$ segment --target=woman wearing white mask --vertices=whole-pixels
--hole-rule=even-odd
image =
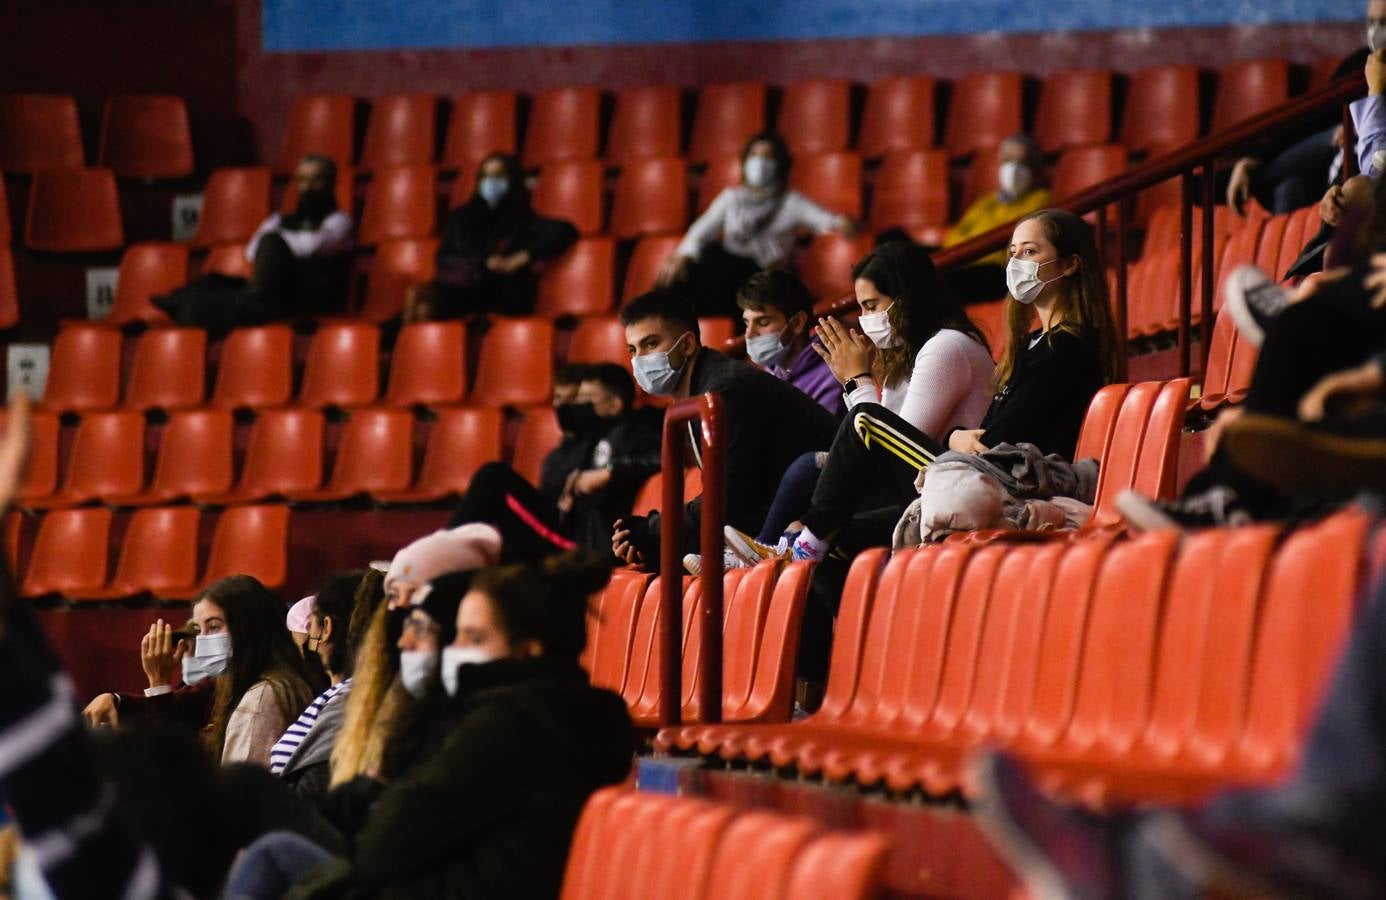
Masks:
[[[735,296],[741,285],[758,270],[786,266],[800,232],[856,234],[856,224],[848,217],[827,210],[787,186],[792,157],[781,136],[766,131],[751,138],[742,152],[742,184],[724,189],[701,216],[689,228],[680,244],[665,262],[658,279],[659,287],[684,286],[696,304],[699,315],[737,315]]]

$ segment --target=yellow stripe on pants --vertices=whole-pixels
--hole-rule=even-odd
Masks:
[[[934,460],[934,456],[916,443],[909,436],[902,434],[890,425],[875,418],[866,413],[859,413],[854,416],[853,426],[865,446],[870,448],[874,441],[887,451],[917,469],[924,469]]]

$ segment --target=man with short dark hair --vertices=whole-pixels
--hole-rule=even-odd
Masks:
[[[746,328],[746,349],[750,360],[781,380],[787,382],[813,399],[835,416],[841,416],[844,410],[844,396],[839,383],[822,356],[812,348],[813,297],[800,279],[786,270],[776,269],[759,272],[750,278],[738,292],[737,300]]]
[[[637,382],[648,393],[682,399],[706,393],[720,393],[725,410],[726,458],[726,523],[744,531],[759,529],[787,466],[801,455],[830,445],[837,427],[835,418],[805,394],[766,372],[702,346],[693,306],[684,296],[657,290],[637,298],[620,312]],[[654,512],[648,516],[632,516],[618,523],[612,536],[612,548],[625,562],[657,567],[660,519]],[[696,553],[701,505],[700,497],[684,506],[683,552]],[[697,459],[696,432],[690,424],[689,433]]]

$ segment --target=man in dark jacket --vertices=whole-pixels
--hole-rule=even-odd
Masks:
[[[706,393],[720,393],[725,409],[726,455],[726,523],[751,534],[759,529],[786,468],[802,454],[830,447],[838,425],[834,417],[806,394],[762,370],[701,345],[696,314],[686,297],[658,290],[635,299],[620,312],[637,380],[648,393],[682,399]],[[626,562],[657,566],[660,529],[659,513],[630,517],[619,522],[612,536],[613,551]],[[697,552],[701,498],[696,498],[684,506],[683,553]],[[695,461],[700,452],[696,428],[690,423],[689,432]]]
[[[479,521],[493,525],[503,534],[503,562],[532,559],[582,546],[605,550],[613,522],[627,513],[643,482],[659,468],[662,412],[654,408],[633,409],[634,387],[628,372],[618,365],[607,363],[584,368],[573,401],[554,406],[565,438],[545,459],[537,489],[505,463],[493,462],[480,468],[455,510],[448,527]]]

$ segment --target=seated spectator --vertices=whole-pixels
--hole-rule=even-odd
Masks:
[[[892,460],[878,485],[874,474],[879,458],[867,453],[851,464],[873,467],[841,481],[838,488],[852,491],[861,509],[898,505],[902,509],[917,493],[913,485],[919,469],[917,454],[894,455],[889,448],[900,446],[890,439],[875,440],[862,437],[863,430],[917,436],[919,441],[939,443],[952,429],[977,427],[987,412],[995,369],[985,338],[937,272],[926,250],[910,243],[892,242],[877,247],[855,265],[852,273],[856,298],[861,311],[859,330],[846,328],[833,318],[820,319],[817,328],[822,344],[812,347],[831,369],[834,386],[840,384],[849,412],[822,466],[813,453],[796,461],[780,484],[770,514],[755,541],[729,528],[727,564],[751,565],[788,547],[774,547],[787,527],[809,509],[821,467],[845,476],[842,461],[870,445],[882,449]]]
[[[751,138],[742,152],[743,184],[724,189],[689,229],[680,244],[663,265],[658,281],[660,288],[676,288],[687,293],[700,316],[731,316],[736,314],[736,295],[743,283],[758,270],[787,266],[801,230],[821,234],[835,231],[851,237],[856,233],[856,224],[848,217],[828,211],[787,185],[792,158],[785,142],[778,134],[764,132]]]
[[[973,202],[959,222],[948,229],[942,242],[945,248],[959,244],[1033,213],[1049,205],[1052,196],[1046,185],[1046,171],[1043,153],[1035,140],[1026,134],[1017,134],[1003,141],[998,152],[998,190]],[[992,301],[1006,294],[1006,251],[999,250],[965,267],[955,268],[943,277],[964,302]]]
[[[592,687],[578,661],[587,641],[588,598],[608,581],[609,564],[561,555],[536,564],[505,567],[479,573],[457,611],[455,640],[442,650],[441,679],[451,705],[462,714],[440,747],[382,790],[361,830],[349,836],[350,859],[337,858],[299,838],[270,835],[250,847],[227,882],[230,895],[277,898],[290,883],[295,897],[339,896],[348,886],[354,894],[549,897],[559,894],[570,841],[581,809],[593,791],[626,778],[635,747],[630,718],[619,695]]]
[[[565,438],[544,460],[537,488],[504,462],[489,462],[477,471],[449,521],[449,528],[478,521],[494,526],[502,536],[505,561],[530,560],[582,546],[597,550],[607,547],[613,521],[628,514],[641,485],[660,468],[662,414],[657,408],[634,408],[634,385],[628,372],[620,366],[610,363],[587,366],[573,402],[554,407]]]
[[[813,297],[797,277],[785,270],[768,270],[754,274],[738,291],[737,300],[746,329],[745,333],[747,354],[751,361],[805,393],[835,416],[840,416],[844,408],[840,387],[823,358],[812,347]]]
[[[534,309],[538,280],[536,265],[558,257],[576,241],[579,233],[570,222],[542,217],[534,212],[519,161],[512,155],[496,153],[486,157],[477,170],[475,189],[467,201],[450,212],[444,223],[437,258],[437,274],[433,283],[412,287],[406,298],[403,319],[407,322],[454,318],[479,313],[528,316]]]
[[[567,364],[558,367],[555,371],[553,378],[552,393],[552,405],[556,407],[573,402],[583,377],[586,373],[588,367],[583,364]]]
[[[290,607],[286,616],[286,626],[296,646],[303,651],[307,642],[312,615],[316,599],[314,594],[301,599]]]
[[[828,446],[836,427],[836,419],[805,394],[760,369],[701,346],[697,316],[686,296],[667,291],[655,291],[636,298],[620,312],[637,381],[647,393],[681,399],[714,391],[721,395],[727,439],[725,473],[725,513],[728,524],[747,533],[758,529],[764,521],[776,489],[790,464],[802,454]],[[624,562],[657,566],[661,518],[657,512],[646,516],[630,516],[617,522],[612,535],[612,549]],[[684,554],[697,551],[701,498],[696,498],[682,510]],[[696,460],[700,454],[698,433],[690,422],[689,434]]]
[[[314,798],[326,791],[330,777],[330,755],[341,726],[352,681],[351,675],[364,628],[383,598],[382,574],[373,569],[351,571],[328,578],[315,596],[305,651],[319,659],[329,675],[330,686],[315,698],[271,749],[270,770],[301,794]],[[353,632],[352,623],[359,623]]]

